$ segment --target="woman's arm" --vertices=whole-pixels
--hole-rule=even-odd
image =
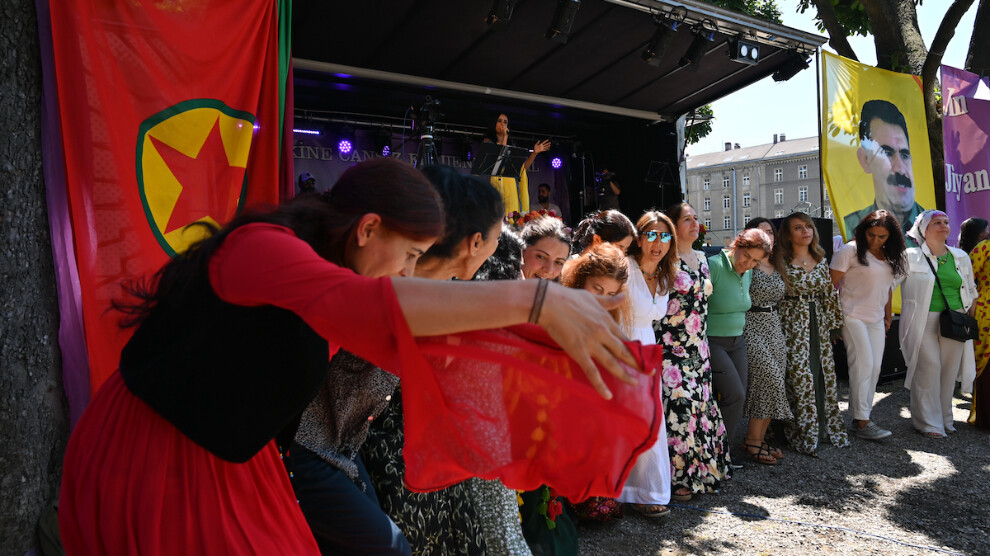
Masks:
[[[443,282],[411,278],[392,279],[394,291],[413,336],[433,336],[474,330],[497,328],[525,323],[529,319],[535,299],[538,280],[478,282]],[[592,385],[606,398],[611,398],[611,394],[605,385],[594,362],[598,361],[611,375],[633,385],[638,378],[626,372],[620,362],[637,369],[637,364],[622,342],[625,336],[607,311],[622,305],[626,294],[613,297],[599,297],[582,290],[569,289],[555,284],[548,284],[545,298],[539,312],[538,322],[563,349],[580,364]]]
[[[543,140],[545,141],[540,141],[535,144],[533,150],[530,154],[526,161],[522,164],[522,170],[526,170],[530,168],[536,157],[540,153],[549,150],[550,146],[550,140]]]
[[[888,292],[888,299],[885,305],[884,310],[884,318],[885,330],[888,331],[892,324],[892,296],[893,288],[890,288]]]
[[[831,280],[835,288],[839,289],[839,285],[843,278],[846,272],[833,269],[830,269],[830,274]]]

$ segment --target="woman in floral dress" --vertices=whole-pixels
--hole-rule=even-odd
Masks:
[[[781,323],[787,339],[786,392],[795,419],[786,423],[785,430],[789,444],[799,453],[816,456],[819,441],[826,440],[838,447],[849,446],[849,439],[839,412],[834,359],[829,338],[831,331],[841,328],[842,316],[838,293],[831,281],[829,271],[813,220],[807,214],[798,212],[786,217],[780,226],[780,256],[777,261],[777,269],[787,284],[786,295],[779,305]]]
[[[713,290],[705,254],[693,250],[692,245],[698,236],[699,226],[696,212],[688,203],[680,203],[666,211],[676,228],[679,267],[669,298],[666,317],[654,323],[658,344],[664,345],[663,378],[663,402],[666,418],[671,466],[672,500],[687,501],[695,494],[717,491],[729,476],[729,459],[725,436],[725,426],[713,394],[707,335],[707,299]]]

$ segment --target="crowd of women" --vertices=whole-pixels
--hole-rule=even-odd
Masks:
[[[132,302],[119,305],[136,331],[121,356],[120,370],[99,391],[73,435],[66,456],[59,518],[68,553],[233,552],[367,554],[564,554],[576,551],[575,519],[607,520],[628,508],[652,519],[669,514],[668,504],[718,492],[743,463],[773,465],[785,458],[782,446],[813,457],[822,441],[846,447],[850,435],[876,441],[892,434],[870,420],[895,285],[902,282],[901,342],[907,360],[912,422],[919,432],[935,439],[954,432],[951,399],[957,379],[976,384],[971,423],[987,427],[986,341],[962,342],[940,335],[940,313],[970,310],[986,331],[990,326],[990,237],[985,219],[966,222],[960,249],[946,246],[950,226],[944,212],[926,211],[910,232],[918,247],[907,249],[894,217],[881,210],[866,217],[828,265],[811,217],[795,212],[778,226],[763,218],[752,219],[727,248],[710,257],[695,248],[700,226],[695,210],[687,203],[643,213],[634,223],[615,209],[593,213],[572,232],[553,216],[532,220],[517,234],[502,223],[503,197],[487,182],[440,166],[418,171],[392,160],[375,160],[351,168],[321,200],[302,199],[271,212],[247,214],[164,267],[151,283],[131,285]],[[655,443],[638,456],[618,497],[567,501],[545,486],[519,495],[496,480],[473,479],[430,493],[412,492],[404,482],[404,417],[400,351],[411,339],[526,323],[539,323],[577,363],[603,397],[611,396],[600,370],[629,383],[639,362],[625,348],[624,337],[664,348],[657,397],[664,411]],[[832,342],[840,330],[849,356],[849,426],[840,415]],[[768,437],[774,419],[783,424],[783,437]]]

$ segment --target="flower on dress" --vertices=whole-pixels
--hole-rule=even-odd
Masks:
[[[675,345],[672,349],[673,354],[678,357],[683,358],[687,356],[687,352],[684,346],[679,345]]]
[[[672,333],[668,331],[669,332],[665,332],[662,336],[662,343],[665,345],[669,345],[673,344],[673,338]]]
[[[688,273],[683,271],[679,271],[676,276],[674,286],[675,291],[683,294],[689,292],[694,282]]]
[[[673,316],[669,316],[668,321],[668,325],[674,327],[679,326],[684,320],[684,313],[679,313]]]
[[[701,341],[698,346],[699,354],[703,360],[709,360],[710,356],[710,352],[709,347],[707,341]]]
[[[692,335],[696,335],[701,332],[703,323],[701,318],[699,314],[695,312],[692,312],[685,321],[685,327],[688,334]]]
[[[681,385],[682,381],[682,376],[680,370],[677,366],[671,364],[667,361],[665,361],[663,371],[663,383],[669,388],[674,389]]]
[[[705,297],[707,297],[711,295],[713,291],[713,284],[711,280],[706,279],[705,282],[704,287],[704,291]]]
[[[666,315],[675,315],[681,311],[681,303],[680,299],[676,298],[671,298],[668,302],[667,310]]]

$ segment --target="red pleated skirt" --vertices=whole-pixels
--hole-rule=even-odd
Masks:
[[[319,554],[319,550],[295,498],[288,476],[273,441],[247,462],[240,464],[223,461],[190,440],[128,390],[117,372],[102,387],[85,412],[70,439],[65,458],[59,508],[59,525],[67,555],[128,554]]]

